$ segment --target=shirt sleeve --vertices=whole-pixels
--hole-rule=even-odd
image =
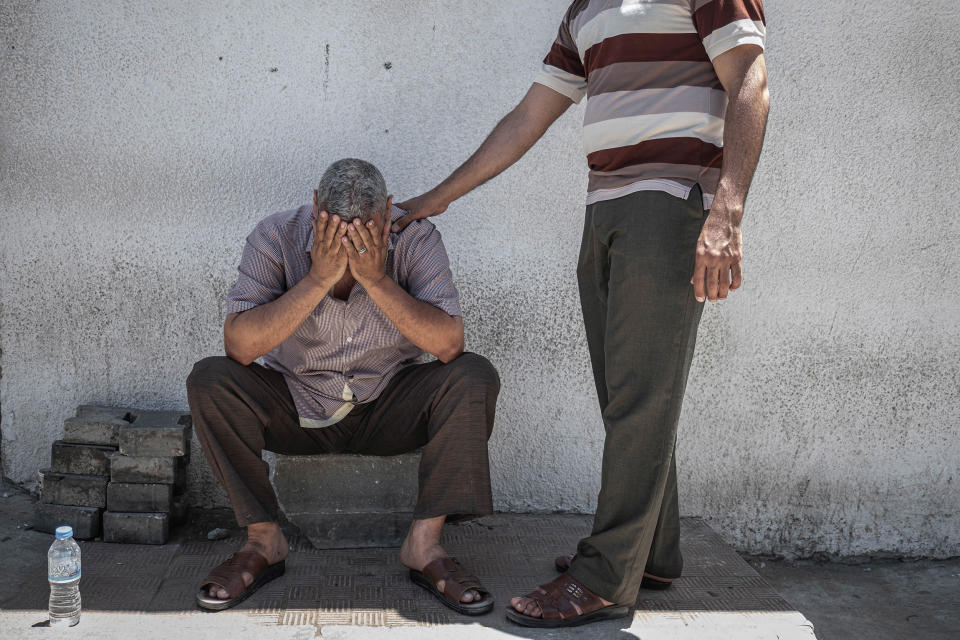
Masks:
[[[697,32],[711,61],[723,53],[741,45],[755,45],[765,48],[765,20],[762,0],[695,0],[694,21]]]
[[[569,9],[559,28],[557,37],[543,61],[541,69],[534,81],[556,91],[568,97],[575,103],[579,103],[587,91],[586,74],[574,39],[570,31],[570,12]]]
[[[406,290],[415,298],[432,305],[453,316],[462,316],[459,300],[459,292],[454,284],[448,256],[445,250],[440,233],[433,224],[427,221],[416,221],[409,226],[423,227],[423,232],[413,238],[410,246],[405,252]]]
[[[238,269],[238,278],[227,294],[227,314],[241,312],[275,300],[285,292],[285,277],[281,258],[279,237],[276,230],[272,230],[262,221],[247,238]]]

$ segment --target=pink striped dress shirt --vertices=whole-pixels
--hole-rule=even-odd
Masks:
[[[375,400],[396,372],[421,357],[424,352],[405,338],[372,300],[358,282],[345,302],[327,295],[302,324],[289,338],[263,357],[264,366],[282,373],[285,377],[303,426],[312,428],[328,426],[341,420],[355,405]],[[238,270],[238,279],[227,294],[227,313],[241,312],[275,300],[308,274],[311,264],[310,250],[313,241],[312,206],[306,205],[297,209],[276,213],[261,221],[247,238]],[[420,220],[411,224],[400,234],[390,234],[385,273],[413,296],[454,316],[462,315],[447,255],[439,232],[430,221]],[[393,206],[390,219],[396,219],[405,213]]]

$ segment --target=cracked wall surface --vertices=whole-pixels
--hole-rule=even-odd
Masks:
[[[432,186],[469,155],[503,114],[523,96],[554,36],[567,2],[296,2],[274,10],[257,3],[24,3],[2,0],[0,4],[0,326],[3,471],[18,482],[31,483],[76,404],[97,403],[160,409],[186,409],[184,380],[194,360],[222,352],[223,297],[234,276],[244,238],[259,217],[306,202],[327,163],[349,154],[378,164],[399,201]],[[939,0],[917,13],[883,0],[873,3],[767,3],[771,111],[767,142],[744,219],[746,285],[728,301],[706,309],[681,421],[678,451],[682,511],[707,518],[736,547],[757,553],[891,553],[938,556],[960,555],[958,320],[958,129],[950,110],[960,97],[959,13],[955,3]],[[491,452],[496,505],[506,511],[590,511],[595,506],[603,432],[590,374],[574,279],[586,182],[576,106],[514,168],[456,203],[438,220],[463,297],[468,347],[496,363],[503,382]],[[225,504],[201,456],[191,461],[190,498],[197,505]]]

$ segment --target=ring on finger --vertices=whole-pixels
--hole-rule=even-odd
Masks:
[[[367,248],[366,247],[362,247],[356,252],[359,254],[363,254],[367,252]]]

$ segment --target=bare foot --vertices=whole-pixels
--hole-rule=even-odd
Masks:
[[[439,558],[447,557],[448,555],[439,543],[440,532],[442,528],[444,517],[425,520],[415,520],[401,548],[400,557],[402,564],[417,571],[421,571],[431,562]],[[469,589],[460,597],[460,602],[467,603],[483,600],[483,596],[473,589]],[[441,580],[436,583],[437,588],[443,593],[445,581]]]
[[[274,523],[255,523],[247,527],[248,540],[240,551],[255,551],[264,557],[271,566],[286,558],[289,552],[289,545],[278,524]],[[208,597],[219,599],[227,599],[230,595],[223,589],[211,585],[207,592]],[[255,578],[249,572],[243,571],[242,576],[245,586],[249,586]]]

